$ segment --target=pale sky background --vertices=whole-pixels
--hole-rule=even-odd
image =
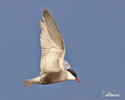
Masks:
[[[0,100],[111,100],[125,100],[125,42],[125,0],[0,0]],[[50,11],[59,27],[62,35],[65,42],[66,48],[66,54],[65,58],[76,72],[79,78],[84,83],[80,84],[75,81],[69,81],[55,84],[51,85],[37,85],[23,88],[23,84],[21,80],[28,79],[39,75],[40,69],[40,38],[40,22],[42,11],[45,7]],[[102,91],[109,91],[107,90],[114,91],[120,94],[120,98],[107,98],[103,96]]]

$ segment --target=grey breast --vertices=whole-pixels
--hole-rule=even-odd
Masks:
[[[60,79],[61,75],[61,72],[50,72],[45,74],[47,75],[44,77],[43,78],[43,79],[42,82],[43,80],[42,84],[50,84],[55,83],[61,81]]]

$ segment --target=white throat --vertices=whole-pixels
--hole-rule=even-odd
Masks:
[[[67,79],[70,80],[75,80],[75,76],[73,76],[68,70],[67,73]]]

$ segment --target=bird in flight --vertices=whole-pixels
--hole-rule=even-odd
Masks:
[[[65,47],[64,42],[61,35],[58,27],[52,16],[49,11],[45,8],[43,11],[43,15],[42,16],[43,20],[40,20],[40,25],[42,32],[40,36],[40,41],[42,49],[41,55],[40,68],[41,70],[40,75],[34,78],[22,81],[24,82],[24,87],[26,87],[35,84],[50,84],[60,82],[71,80],[75,80],[79,82],[80,84],[80,81],[77,76],[75,72],[74,71],[69,69],[70,67],[69,63],[64,59],[65,53]]]

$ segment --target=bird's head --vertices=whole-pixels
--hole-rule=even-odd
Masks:
[[[80,81],[75,72],[72,70],[67,69],[68,73],[68,78],[71,80],[75,80],[80,83]]]

